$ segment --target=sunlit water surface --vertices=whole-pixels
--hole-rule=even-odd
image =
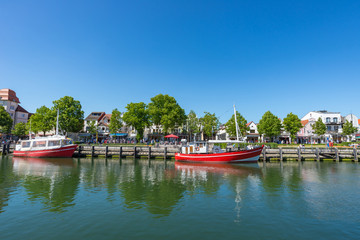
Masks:
[[[241,239],[360,239],[360,165],[356,163],[327,163],[305,162],[272,163],[249,165],[231,165],[181,164],[172,162],[137,160],[65,159],[28,159],[7,157],[0,160],[0,239]]]

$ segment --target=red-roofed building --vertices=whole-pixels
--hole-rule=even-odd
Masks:
[[[14,127],[17,123],[22,122],[27,123],[29,118],[29,112],[19,105],[20,102],[18,97],[16,96],[16,92],[10,89],[0,89],[0,105],[4,107],[11,117],[13,121],[13,125]]]
[[[246,124],[246,125],[248,129],[247,132],[246,138],[247,142],[253,142],[251,143],[259,142],[260,138],[259,132],[258,132],[257,128],[257,124],[254,122],[252,121]]]

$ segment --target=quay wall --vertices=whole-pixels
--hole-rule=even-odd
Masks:
[[[330,148],[277,148],[273,149],[264,147],[262,154],[261,153],[259,161],[281,161],[294,160],[299,161],[310,160],[317,161],[328,160],[339,161],[346,160],[359,161],[360,149],[356,148],[338,148],[336,147]],[[180,147],[171,145],[162,147],[142,146],[92,146],[79,146],[75,152],[73,157],[90,157],[94,158],[98,157],[107,158],[145,158],[149,159],[160,158],[165,160],[174,158],[176,152],[180,152]],[[0,150],[2,155],[11,154],[14,149],[15,145],[1,145]]]

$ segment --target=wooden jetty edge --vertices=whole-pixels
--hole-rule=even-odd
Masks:
[[[335,147],[331,148],[278,148],[272,149],[265,146],[261,155],[259,161],[285,161],[289,160],[304,161],[316,161],[331,160],[336,161],[349,160],[359,162],[359,153],[360,149],[354,148],[339,148]],[[79,146],[73,156],[78,158],[85,157],[89,157],[94,158],[98,157],[103,158],[142,158],[151,159],[158,158],[166,160],[174,158],[176,152],[180,152],[180,147],[172,146],[159,147],[145,146],[87,146]],[[15,148],[14,144],[5,144],[0,147],[1,153],[3,155],[11,154]]]

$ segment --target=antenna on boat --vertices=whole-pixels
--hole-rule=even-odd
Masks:
[[[56,135],[60,135],[58,134],[59,122],[59,109],[57,109],[57,115],[56,128]]]
[[[30,119],[30,123],[29,136],[29,140],[31,140],[31,117]]]
[[[234,106],[234,115],[235,119],[236,133],[237,141],[239,141],[239,131],[238,127],[237,118],[235,106],[235,103]]]

